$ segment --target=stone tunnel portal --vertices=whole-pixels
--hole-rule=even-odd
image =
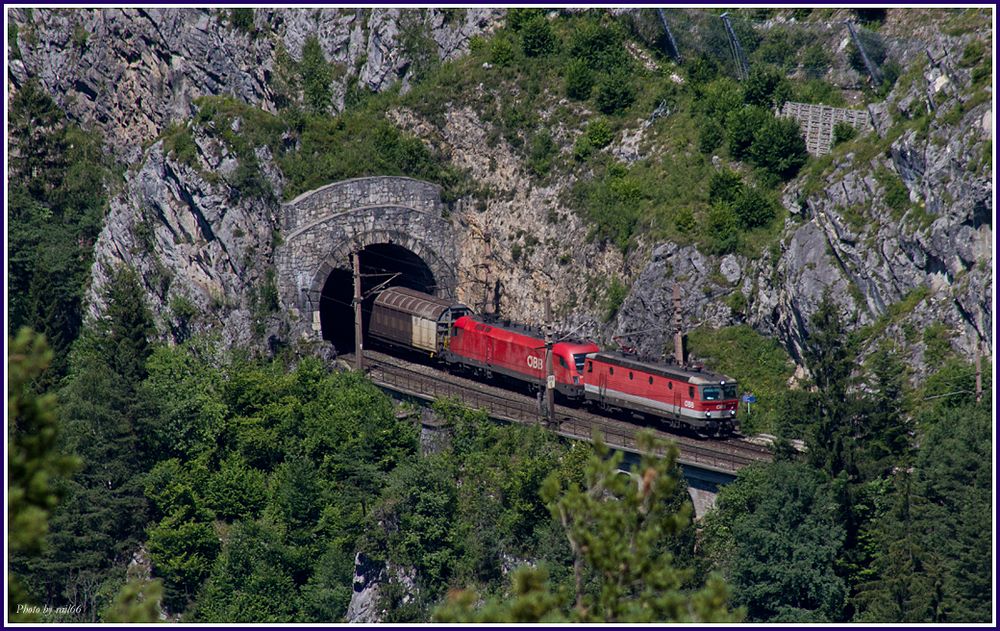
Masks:
[[[437,289],[436,281],[430,267],[417,255],[405,247],[389,243],[380,243],[367,246],[361,250],[359,258],[362,294],[362,331],[367,332],[373,304],[379,290],[393,286],[402,286],[433,295]],[[353,352],[355,345],[353,298],[353,270],[337,268],[331,271],[323,287],[320,299],[320,320],[323,339],[331,343],[339,353]]]

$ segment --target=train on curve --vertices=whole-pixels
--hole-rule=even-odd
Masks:
[[[702,433],[721,434],[734,432],[738,403],[736,382],[726,376],[674,363],[647,360],[625,353],[601,350],[596,343],[583,341],[557,341],[552,346],[555,388],[563,398],[614,412],[628,412],[676,427],[688,427]],[[449,365],[453,369],[468,370],[487,377],[499,375],[539,388],[546,387],[545,342],[541,332],[523,326],[491,322],[476,315],[465,305],[402,287],[393,287],[381,292],[374,302],[368,332],[370,338],[397,348],[420,353]]]

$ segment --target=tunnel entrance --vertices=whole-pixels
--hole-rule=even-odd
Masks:
[[[363,331],[367,334],[372,306],[379,290],[393,286],[402,286],[433,295],[437,288],[434,276],[427,264],[418,256],[402,246],[387,243],[370,245],[361,250],[359,258],[361,278]],[[354,352],[355,343],[353,301],[353,273],[351,269],[334,269],[325,281],[320,300],[320,319],[323,339],[333,344],[338,353]]]

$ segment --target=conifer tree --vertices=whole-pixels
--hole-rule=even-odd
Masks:
[[[569,602],[549,585],[543,570],[523,569],[514,576],[513,597],[505,602],[492,602],[478,610],[473,608],[475,597],[466,592],[453,593],[448,603],[435,614],[438,621],[556,621],[562,619],[590,622],[720,622],[737,620],[739,615],[727,607],[728,592],[721,580],[713,576],[702,590],[687,589],[694,572],[676,566],[668,544],[688,526],[691,508],[687,503],[678,512],[670,501],[677,484],[676,447],[667,447],[664,457],[651,456],[663,446],[657,445],[650,434],[640,436],[640,447],[645,455],[629,475],[621,472],[622,452],[612,453],[599,439],[585,472],[585,487],[552,474],[543,484],[542,495],[569,542],[573,556],[574,587]]]

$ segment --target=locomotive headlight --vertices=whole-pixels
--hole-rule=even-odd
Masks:
[[[711,417],[711,412],[709,411],[707,412],[705,412],[706,419]]]

